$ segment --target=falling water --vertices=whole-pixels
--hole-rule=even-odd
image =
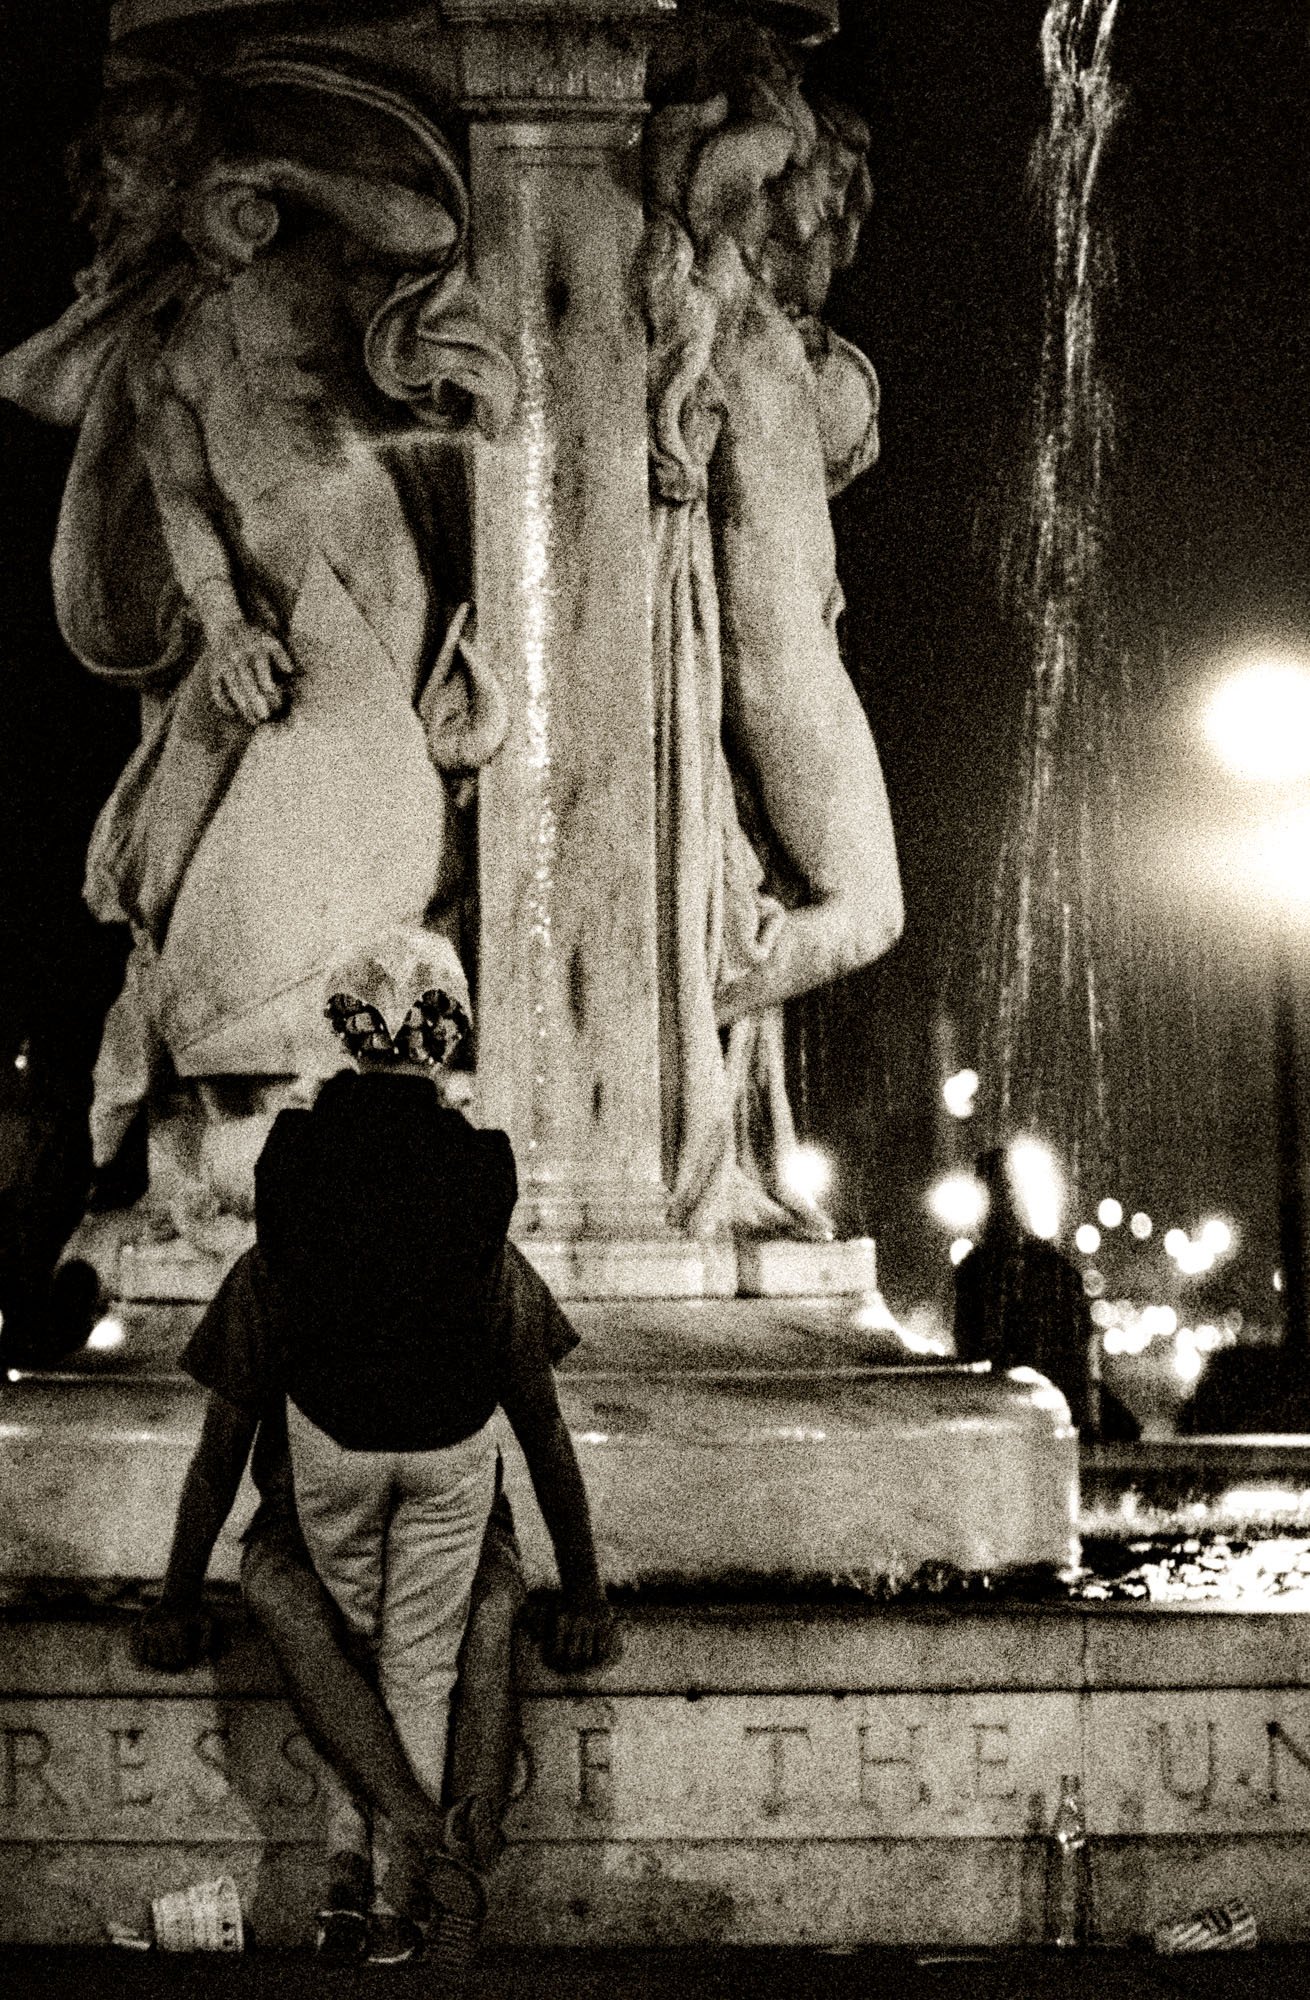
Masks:
[[[1057,1139],[1076,1170],[1100,1163],[1107,1118],[1107,1030],[1113,1019],[1118,927],[1112,851],[1118,843],[1122,740],[1131,692],[1127,666],[1113,634],[1103,573],[1114,414],[1097,347],[1101,310],[1114,277],[1112,247],[1098,196],[1098,176],[1122,106],[1110,65],[1119,0],[1051,0],[1042,28],[1042,53],[1049,99],[1049,124],[1033,155],[1033,180],[1042,205],[1047,259],[1043,344],[1024,508],[1004,554],[1008,595],[1031,655],[1019,783],[1010,807],[993,899],[986,1005],[996,1031],[1000,1124],[1033,1127]]]

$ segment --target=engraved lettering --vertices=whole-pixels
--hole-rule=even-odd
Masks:
[[[766,1747],[766,1783],[761,1805],[763,1815],[770,1818],[779,1816],[786,1810],[789,1803],[787,1792],[787,1753],[789,1739],[797,1738],[809,1745],[809,1729],[802,1725],[747,1725],[744,1732],[746,1739],[761,1739]]]
[[[898,1754],[872,1748],[880,1734],[867,1724],[859,1726],[858,1797],[861,1805],[880,1811],[885,1806],[888,1781],[894,1777],[910,1792],[912,1804],[925,1805],[931,1802],[931,1791],[921,1775],[920,1723],[905,1726],[906,1749]]]
[[[1016,1796],[1017,1786],[1012,1783],[1007,1786],[1002,1782],[1008,1774],[1010,1757],[1010,1731],[1007,1723],[975,1723],[973,1727],[974,1743],[973,1772],[975,1798],[1009,1799]]]
[[[145,1789],[140,1782],[146,1765],[143,1728],[114,1728],[108,1732],[112,1748],[111,1767],[114,1791],[114,1803],[118,1806],[146,1806],[152,1803],[155,1795],[153,1789]]]
[[[1185,1768],[1185,1759],[1175,1747],[1173,1729],[1169,1723],[1156,1724],[1160,1783],[1165,1792],[1175,1798],[1202,1808],[1209,1804],[1214,1792],[1217,1774],[1216,1725],[1208,1720],[1204,1725],[1205,1756],[1203,1773],[1196,1771],[1189,1773]],[[1195,1741],[1195,1727],[1183,1731],[1184,1737]],[[1187,1782],[1190,1775],[1196,1781]]]
[[[613,1807],[612,1794],[611,1729],[603,1727],[588,1727],[577,1729],[578,1757],[577,1807],[580,1812],[598,1818],[611,1817]]]
[[[1293,1736],[1276,1718],[1266,1725],[1268,1740],[1268,1796],[1270,1805],[1282,1803],[1286,1795],[1280,1781],[1283,1762],[1278,1755],[1278,1745],[1282,1745],[1296,1765],[1310,1772],[1310,1750]]]
[[[3,1788],[0,1792],[0,1802],[5,1810],[17,1810],[24,1789],[31,1804],[51,1803],[63,1807],[64,1801],[46,1774],[46,1768],[52,1753],[51,1741],[42,1730],[28,1727],[5,1727],[4,1732]]]
[[[194,1749],[196,1759],[213,1777],[200,1785],[193,1777],[188,1784],[192,1802],[197,1807],[208,1807],[221,1803],[227,1796],[230,1789],[229,1763],[230,1731],[225,1727],[211,1727],[202,1731],[196,1739]]]
[[[513,1769],[508,1801],[515,1803],[527,1795],[535,1783],[535,1761],[531,1748],[521,1736],[516,1743]]]
[[[301,1811],[308,1810],[318,1801],[320,1784],[313,1748],[301,1731],[291,1731],[280,1744],[280,1755],[285,1766],[302,1780],[301,1784],[290,1789],[280,1786],[273,1794],[273,1804],[280,1809]]]

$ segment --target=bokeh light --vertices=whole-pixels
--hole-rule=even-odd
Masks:
[[[942,1096],[950,1116],[960,1120],[969,1119],[973,1114],[980,1080],[977,1072],[971,1069],[963,1069],[945,1080],[942,1086]]]
[[[1238,776],[1266,782],[1286,782],[1310,775],[1310,671],[1297,661],[1276,659],[1256,662],[1229,675],[1214,691],[1204,717],[1205,734],[1222,762]]]
[[[972,1174],[960,1172],[943,1176],[933,1184],[928,1196],[929,1207],[936,1218],[959,1235],[977,1228],[985,1216],[987,1205],[986,1192],[981,1182]]]
[[[1111,1197],[1107,1197],[1098,1204],[1097,1213],[1098,1222],[1105,1228],[1112,1229],[1119,1227],[1123,1220],[1124,1211],[1121,1202]]]
[[[1130,1219],[1129,1228],[1131,1233],[1136,1240],[1143,1242],[1150,1238],[1154,1226],[1151,1216],[1143,1211],[1136,1211]]]
[[[1101,1231],[1093,1224],[1083,1223],[1076,1229],[1074,1239],[1075,1247],[1084,1255],[1093,1255],[1101,1247]]]
[[[788,1191],[805,1203],[818,1203],[830,1187],[832,1176],[832,1165],[829,1156],[820,1148],[811,1144],[803,1144],[790,1149],[782,1161],[781,1176]]]
[[[1007,1154],[1017,1203],[1022,1217],[1034,1235],[1048,1241],[1058,1234],[1063,1198],[1061,1178],[1053,1155],[1045,1143],[1030,1137],[1021,1137],[1012,1142]]]

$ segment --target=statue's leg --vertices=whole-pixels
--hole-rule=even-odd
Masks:
[[[887,796],[875,745],[859,698],[841,660],[835,628],[840,606],[815,381],[798,332],[765,294],[759,293],[718,365],[723,382],[727,415],[711,467],[710,509],[719,589],[725,732],[733,766],[762,825],[764,843],[789,878],[788,908],[754,966],[730,979],[717,995],[720,1023],[730,1023],[856,969],[884,952],[900,933],[903,909]]]

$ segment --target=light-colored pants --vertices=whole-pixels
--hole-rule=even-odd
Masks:
[[[441,1800],[451,1695],[482,1544],[496,1489],[497,1452],[490,1424],[451,1447],[425,1452],[351,1451],[339,1446],[289,1401],[287,1413],[297,1512],[314,1566],[350,1628],[375,1654],[380,1691],[417,1780],[435,1803]]]

